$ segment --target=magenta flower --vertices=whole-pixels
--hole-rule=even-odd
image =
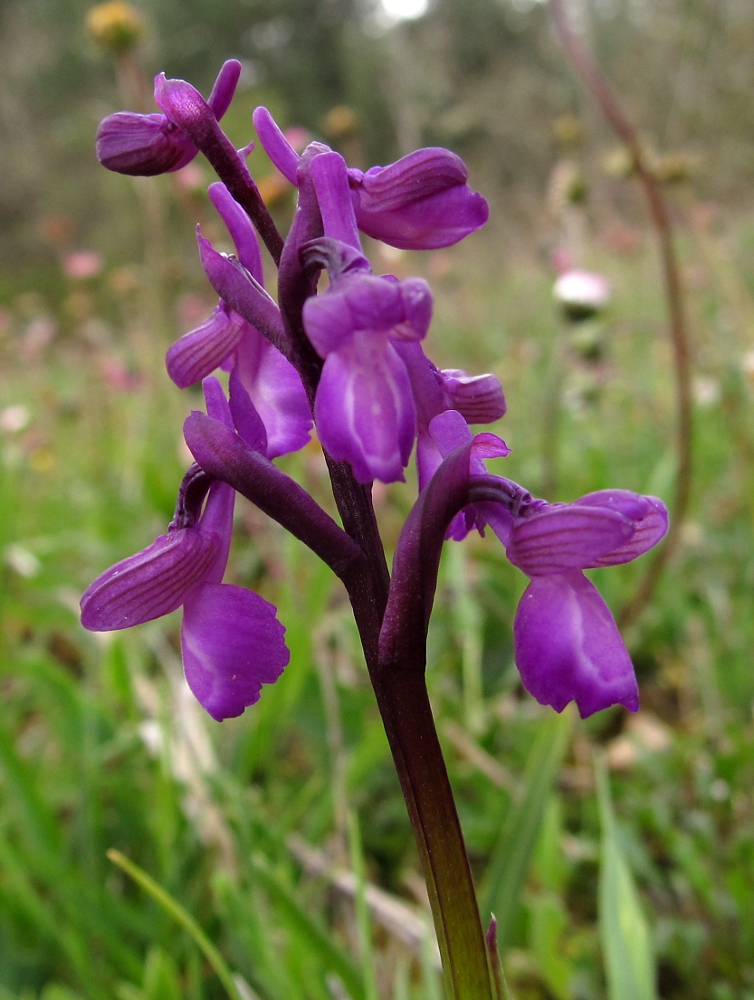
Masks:
[[[407,371],[394,346],[394,341],[423,339],[431,318],[431,293],[423,279],[410,279],[400,282],[389,277],[377,277],[362,271],[341,275],[323,295],[307,299],[303,314],[305,330],[317,352],[325,361],[315,400],[314,418],[322,445],[334,459],[349,461],[360,483],[377,479],[384,482],[403,481],[403,469],[409,460],[416,431],[416,413]]]
[[[290,659],[284,640],[284,628],[277,619],[275,607],[250,590],[222,583],[230,546],[235,490],[222,482],[212,482],[196,466],[183,482],[175,517],[167,532],[146,549],[116,564],[95,580],[81,599],[82,625],[93,631],[117,630],[150,621],[183,607],[181,646],[185,675],[190,688],[207,712],[218,721],[237,716],[259,699],[262,685],[275,682]],[[231,413],[218,381],[208,378],[204,385],[208,414],[232,429]]]
[[[433,249],[452,245],[483,226],[488,219],[489,209],[485,198],[469,189],[467,167],[457,155],[443,148],[431,147],[418,150],[385,167],[373,167],[365,173],[354,168],[348,171],[349,187],[358,227],[366,234],[396,247],[406,249]],[[298,169],[300,158],[265,107],[255,109],[253,120],[262,145],[275,166],[294,186],[299,184]],[[325,153],[328,147],[318,147]]]
[[[192,161],[198,152],[196,145],[176,122],[170,106],[171,95],[166,91],[166,81],[164,73],[155,78],[154,98],[164,114],[140,114],[129,112],[118,112],[105,118],[98,128],[96,142],[97,157],[106,168],[124,174],[136,176],[151,176],[180,169]],[[231,103],[241,71],[241,64],[236,60],[228,60],[222,66],[206,105],[209,114],[217,120],[221,119]],[[190,85],[180,81],[169,81],[181,84],[198,95]]]
[[[570,700],[575,701],[583,718],[616,703],[632,711],[638,710],[638,690],[631,660],[609,609],[583,570],[628,562],[652,548],[666,534],[668,522],[665,506],[658,498],[615,489],[589,494],[572,503],[523,507],[507,529],[491,524],[505,542],[508,558],[532,579],[520,601],[514,624],[515,660],[526,689],[540,702],[561,711]]]

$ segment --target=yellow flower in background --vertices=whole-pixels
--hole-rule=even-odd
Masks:
[[[121,0],[110,0],[107,2],[98,4],[90,9],[86,18],[86,28],[97,44],[107,51],[118,53],[131,49],[139,39],[144,30],[144,19],[141,13],[131,5]]]

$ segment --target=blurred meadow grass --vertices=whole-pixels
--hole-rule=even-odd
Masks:
[[[78,598],[95,575],[165,531],[188,457],[180,437],[182,419],[201,397],[171,387],[161,360],[169,343],[204,317],[213,304],[192,251],[192,224],[223,242],[202,190],[209,178],[193,165],[179,177],[140,182],[107,175],[100,181],[113,235],[91,228],[101,256],[75,258],[65,216],[48,215],[42,227],[49,251],[37,268],[0,277],[0,1000],[250,1000],[441,1000],[438,957],[412,835],[343,590],[311,554],[241,499],[228,577],[277,603],[292,655],[284,675],[244,717],[218,725],[202,713],[184,688],[178,653],[178,615],[112,636],[87,634],[78,623]],[[642,708],[636,717],[615,709],[584,722],[540,708],[522,691],[512,659],[512,619],[524,582],[492,537],[446,547],[429,643],[429,685],[485,915],[494,910],[511,991],[518,1000],[754,1000],[754,675],[751,670],[754,482],[754,219],[696,200],[689,190],[674,196],[695,358],[695,474],[691,515],[652,603],[625,635],[640,679]],[[440,365],[499,374],[510,411],[495,429],[514,450],[495,470],[559,501],[611,486],[672,497],[674,397],[664,306],[651,237],[625,208],[627,183],[613,205],[602,205],[584,236],[584,263],[609,276],[615,295],[604,317],[569,329],[556,312],[546,258],[515,247],[499,221],[455,249],[409,256],[369,248],[378,270],[427,276],[436,296],[429,350]],[[410,485],[375,491],[378,516],[391,549],[415,495]],[[324,462],[314,445],[280,463],[329,508]],[[642,562],[592,574],[614,611],[627,604],[644,569]],[[135,879],[106,856],[114,848],[156,883]],[[231,112],[245,131],[250,106]]]

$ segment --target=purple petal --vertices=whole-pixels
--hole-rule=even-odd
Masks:
[[[304,306],[303,318],[307,335],[320,356],[326,358],[333,350],[339,350],[356,331],[370,331],[376,334],[387,333],[404,339],[415,340],[424,337],[431,313],[431,293],[426,283],[419,279],[398,282],[388,276],[375,276],[361,273],[345,274],[322,295],[308,298]]]
[[[542,704],[551,706],[560,713],[571,700],[576,701],[582,718],[615,704],[620,704],[632,712],[638,710],[638,690],[631,660],[608,608],[594,586],[579,571],[566,574],[536,578],[530,583],[519,604],[514,624],[515,660],[526,690]]]
[[[428,147],[413,151],[387,167],[374,167],[359,176],[354,170],[351,175],[357,183],[360,205],[365,212],[389,212],[404,208],[410,204],[455,187],[465,185],[468,179],[468,171],[463,160],[452,152],[441,147]]]
[[[232,431],[233,423],[231,411],[222,386],[218,379],[214,377],[204,378],[202,385],[207,415],[223,424]]]
[[[225,224],[234,242],[239,260],[256,281],[263,287],[264,279],[261,254],[256,233],[250,219],[244,210],[235,200],[222,182],[215,182],[209,186],[208,193],[210,198]]]
[[[253,123],[265,151],[273,164],[286,178],[294,186],[298,186],[297,169],[300,158],[277,125],[268,110],[263,107],[257,107],[252,116]]]
[[[427,282],[419,278],[410,278],[400,282],[399,286],[405,317],[402,323],[392,331],[391,335],[407,341],[419,341],[424,339],[429,328],[432,316],[433,302],[431,290]]]
[[[666,535],[668,524],[668,514],[664,503],[656,497],[637,494],[626,490],[604,490],[588,494],[573,502],[576,506],[605,507],[619,512],[634,521],[636,531],[628,542],[584,568],[612,565],[628,562],[649,550]]]
[[[265,453],[270,459],[299,450],[309,442],[313,423],[311,410],[299,374],[290,362],[274,347],[250,327],[241,342],[237,354],[237,365],[239,378],[264,424],[267,441]]]
[[[359,228],[368,235],[401,249],[436,249],[452,245],[483,226],[489,217],[488,204],[482,196],[474,193],[466,185],[447,190],[393,212],[368,213],[356,203],[355,208]]]
[[[191,591],[204,577],[218,553],[221,541],[216,534],[193,528],[186,528],[161,536],[144,550],[116,564],[96,579],[85,592],[81,600],[82,615],[81,620],[85,628],[94,631],[109,631],[128,627],[156,619],[177,609]]]
[[[430,421],[447,408],[437,375],[438,371],[431,361],[427,358],[420,343],[397,340],[393,345],[406,366],[410,381],[417,411],[417,420],[421,427],[428,428]]]
[[[587,507],[565,504],[547,509],[530,517],[518,520],[513,530],[507,550],[508,559],[530,577],[562,573],[574,569],[581,569],[594,564],[595,560],[615,550],[631,538],[635,530],[634,523],[617,511],[607,508]]]
[[[348,169],[345,161],[341,155],[335,152],[327,152],[312,158],[309,168],[316,192],[326,237],[335,239],[362,251],[348,181]]]
[[[418,435],[416,457],[418,484],[419,493],[423,490],[443,461],[443,456],[432,434],[427,430],[421,429]]]
[[[256,280],[238,263],[215,251],[210,243],[197,231],[200,259],[204,270],[211,285],[226,304],[250,323],[279,348],[287,343],[287,337],[284,330],[278,306]]]
[[[124,112],[119,112],[105,118],[99,125],[96,140],[96,153],[99,161],[108,169],[131,176],[151,176],[180,169],[193,159],[198,151],[189,138],[163,115],[156,114],[146,115]]]
[[[231,310],[221,302],[216,308],[210,317],[194,330],[186,334],[171,346],[166,355],[166,367],[169,375],[178,388],[186,388],[201,380],[223,364],[234,352],[247,326],[246,321],[238,314]]]
[[[252,592],[236,586],[217,584],[206,584],[196,589],[185,603],[181,640],[184,669],[187,681],[197,699],[211,716],[218,721],[237,716],[259,699],[262,685],[276,682],[291,657],[284,641],[285,629],[277,619],[275,607]]]
[[[308,337],[320,357],[325,358],[331,353],[339,349],[352,335],[354,328],[350,308],[345,296],[337,291],[330,289],[323,294],[306,298],[303,309],[303,322]]]
[[[241,380],[237,365],[231,372],[229,381],[230,399],[230,407],[236,429],[241,437],[249,447],[263,455],[267,456],[267,436],[265,426]]]
[[[444,391],[450,408],[459,410],[469,424],[491,423],[502,417],[506,411],[506,404],[501,383],[494,374],[484,374],[477,376],[469,376],[464,370],[444,370],[439,373]]]
[[[484,432],[474,436],[474,440],[472,446],[472,454],[475,458],[482,459],[489,459],[508,456],[511,450],[503,440],[496,435],[489,432]]]
[[[213,111],[196,88],[182,79],[167,79],[164,73],[160,73],[154,80],[154,99],[168,119],[184,131],[190,133],[203,120],[216,118]]]
[[[377,479],[383,482],[403,481],[403,467],[407,464],[413,444],[416,423],[415,410],[405,366],[390,344],[372,335],[357,332],[346,346],[328,356],[324,366],[315,401],[315,421],[320,441],[327,452],[336,460],[349,462],[358,481],[364,483]]]
[[[225,62],[221,68],[215,81],[208,103],[218,121],[224,116],[232,101],[242,70],[242,64],[237,59],[230,59]]]

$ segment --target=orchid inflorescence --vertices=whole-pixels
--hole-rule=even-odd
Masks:
[[[208,191],[235,244],[236,255],[222,255],[198,232],[200,261],[220,300],[210,318],[177,341],[167,353],[167,373],[181,389],[203,380],[207,412],[190,414],[183,433],[195,460],[180,486],[176,513],[165,536],[97,577],[82,598],[82,623],[91,630],[106,631],[138,625],[183,607],[182,651],[187,683],[206,710],[217,720],[240,715],[280,674],[290,659],[274,606],[247,589],[222,583],[231,539],[235,493],[239,491],[316,551],[344,581],[353,603],[374,680],[383,665],[413,662],[424,668],[424,645],[443,540],[490,528],[503,544],[509,559],[531,579],[514,618],[515,659],[525,687],[538,700],[560,711],[573,699],[584,716],[616,703],[636,711],[639,699],[632,664],[609,609],[582,570],[628,562],[658,543],[668,526],[662,501],[623,490],[601,490],[567,504],[548,504],[507,479],[488,474],[483,461],[508,454],[507,445],[492,433],[473,435],[468,425],[491,423],[505,414],[504,393],[497,377],[436,368],[423,351],[432,316],[432,294],[425,280],[373,274],[358,232],[404,250],[448,247],[486,223],[487,201],[469,188],[464,161],[444,148],[421,149],[386,167],[360,172],[326,146],[314,141],[299,156],[265,108],[253,115],[260,142],[277,169],[298,189],[298,203],[288,237],[281,241],[245,165],[245,150],[236,151],[217,124],[232,100],[241,66],[233,59],[223,66],[208,102],[187,82],[156,77],[155,97],[162,114],[114,113],[101,124],[97,140],[98,159],[112,171],[147,176],[180,169],[202,149],[221,177]],[[371,482],[401,482],[415,446],[420,494],[400,537],[389,582],[371,505]],[[326,455],[344,528],[335,523],[305,490],[275,466],[272,460],[307,445],[313,426]],[[279,267],[277,304],[266,291],[256,227]],[[229,371],[228,397],[212,372]],[[330,279],[326,292],[316,294],[321,271]]]

